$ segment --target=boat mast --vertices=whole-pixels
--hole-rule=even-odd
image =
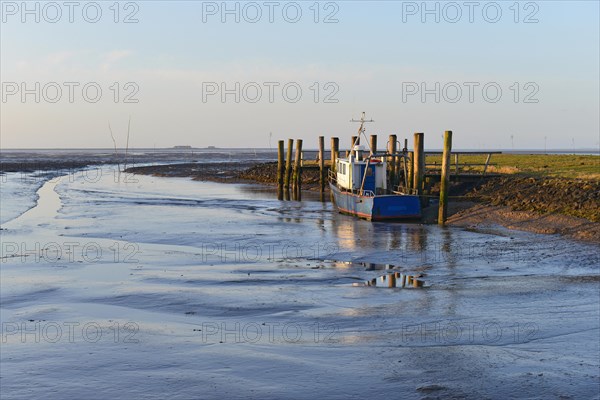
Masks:
[[[373,119],[369,120],[365,120],[366,113],[362,112],[360,120],[351,119],[350,122],[360,122],[360,126],[359,126],[357,134],[357,138],[354,143],[352,143],[351,151],[352,150],[354,150],[354,146],[356,145],[356,141],[360,139],[361,134],[362,134],[367,142],[367,138],[365,134],[364,135],[365,129],[364,124],[368,122],[375,122]],[[371,154],[373,154],[373,149],[370,148]]]
[[[360,138],[361,134],[364,136],[365,140],[367,140],[365,133],[365,129],[364,124],[368,122],[374,122],[374,120],[365,120],[366,113],[362,112],[360,120],[355,120],[353,119],[349,122],[361,122],[359,127],[357,136],[357,140]],[[374,154],[374,149],[370,148],[370,154],[366,161],[364,173],[361,182],[359,193],[360,195],[364,195],[364,186],[368,170],[369,169],[371,156],[375,155]],[[352,149],[354,149],[355,143],[352,144]]]

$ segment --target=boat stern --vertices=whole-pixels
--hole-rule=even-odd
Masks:
[[[374,197],[371,220],[376,221],[407,219],[420,219],[422,214],[419,196],[407,195],[390,195],[388,196],[378,196]]]

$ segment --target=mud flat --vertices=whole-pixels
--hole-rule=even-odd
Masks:
[[[281,202],[260,185],[218,183],[141,175],[116,182],[110,169],[93,181],[79,174],[45,182],[37,192],[34,208],[2,224],[3,255],[0,264],[1,379],[0,399],[142,398],[147,399],[292,399],[337,398],[341,399],[508,398],[598,398],[600,301],[597,245],[520,231],[482,231],[425,224],[372,223],[334,213],[331,203],[310,200]],[[356,287],[352,284],[395,273],[420,277],[427,284],[421,288]],[[17,190],[3,193],[2,203],[21,200]]]
[[[510,229],[545,234],[559,234],[574,239],[600,243],[600,223],[590,221],[586,219],[558,214],[542,214],[530,211],[516,211],[507,206],[497,206],[482,204],[474,204],[457,212],[448,219],[448,225],[474,229],[484,229],[499,225]]]
[[[166,165],[159,165],[135,167],[128,168],[126,172],[130,173],[148,175],[167,177],[188,177],[194,180],[229,183],[258,183],[271,186],[277,185],[277,162],[272,162],[260,163],[249,161],[247,162],[227,162],[215,164],[211,163],[204,164],[198,163],[185,163]],[[318,170],[314,169],[304,169],[302,175],[303,190],[318,190],[319,177]]]

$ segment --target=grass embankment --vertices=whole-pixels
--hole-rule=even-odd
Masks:
[[[591,155],[493,154],[487,172],[501,175],[487,181],[467,194],[489,204],[499,206],[508,206],[517,211],[529,211],[545,214],[555,213],[583,218],[600,223],[600,157]],[[459,156],[459,164],[484,164],[486,156],[479,155]],[[459,169],[462,172],[481,171],[484,166],[473,166]],[[436,156],[427,157],[427,164],[434,163],[439,164],[441,158]]]
[[[600,157],[593,155],[561,155],[539,154],[493,154],[490,160],[490,165],[487,170],[488,173],[501,174],[516,174],[531,177],[555,177],[575,179],[600,180]],[[486,159],[486,155],[459,155],[459,164],[484,164]],[[439,166],[441,163],[441,156],[428,156],[426,161],[429,165],[435,163]],[[483,171],[483,166],[472,166],[468,167],[460,168],[460,171],[469,172]],[[451,160],[453,170],[454,168],[454,155]]]

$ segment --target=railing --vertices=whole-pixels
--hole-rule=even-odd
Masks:
[[[451,175],[457,175],[461,174],[472,175],[478,175],[485,176],[490,166],[496,167],[496,164],[490,163],[493,154],[502,154],[502,152],[496,151],[460,151],[456,152],[451,152],[451,156],[455,159],[451,161],[450,169]],[[441,159],[439,165],[436,159],[433,163],[429,162],[425,162],[426,169],[425,173],[428,175],[439,175],[439,171],[438,168],[441,168]],[[472,156],[485,156],[485,160],[472,160],[476,162],[465,162],[459,163],[459,156],[464,156],[472,158]],[[425,152],[425,157],[440,156],[443,152]]]
[[[393,187],[392,189],[392,193],[397,194],[402,194],[417,195],[418,193],[416,189],[410,188],[407,187],[402,185],[398,185],[397,187],[396,185],[395,191]]]
[[[336,184],[337,182],[337,172],[336,172],[331,169],[329,169],[328,172],[328,179],[332,184]]]

